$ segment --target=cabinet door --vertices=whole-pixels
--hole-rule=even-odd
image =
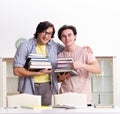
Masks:
[[[16,76],[14,76],[13,71],[13,58],[0,58],[0,77],[1,75],[0,82],[0,107],[6,107],[7,105],[7,95],[12,95],[10,94],[14,95],[12,94],[18,94],[17,90],[18,84],[18,77]]]
[[[100,104],[104,105],[109,104],[113,104],[113,57],[97,57],[97,59],[101,67],[101,74],[98,75],[92,74],[91,80],[92,82],[92,100],[93,104]]]
[[[6,76],[7,84],[6,82],[7,88],[7,95],[15,94],[19,93],[17,92],[18,84],[18,77],[16,76],[14,76],[13,71],[13,64],[12,60],[10,60],[6,62],[6,66],[7,78]]]

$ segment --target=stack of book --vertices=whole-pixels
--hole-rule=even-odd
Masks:
[[[29,70],[34,70],[38,71],[42,69],[52,69],[52,67],[51,63],[48,58],[44,57],[43,55],[37,54],[30,54],[27,59],[25,66],[25,68],[27,68]]]
[[[76,71],[73,69],[72,68],[73,58],[58,58],[57,61],[57,68],[55,70],[56,73],[60,73],[61,74],[66,73],[70,73],[72,77],[73,76],[74,76],[78,75],[77,71]]]

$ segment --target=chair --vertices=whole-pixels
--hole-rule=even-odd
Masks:
[[[19,94],[11,95],[7,96],[7,106],[10,107],[15,107],[28,106],[41,106],[41,96],[36,95],[26,94],[22,93],[24,94]]]

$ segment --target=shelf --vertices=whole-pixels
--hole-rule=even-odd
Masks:
[[[99,78],[108,77],[112,77],[112,75],[110,74],[106,74],[102,75],[103,74],[99,75],[91,75],[92,78]]]
[[[19,94],[19,92],[13,91],[9,91],[8,90],[7,95],[12,95]]]
[[[113,93],[112,92],[110,93],[94,93],[93,96],[93,104],[113,104]]]
[[[13,62],[13,58],[2,58],[3,63],[4,62],[8,62],[6,63],[11,62],[9,63]]]
[[[101,56],[97,57],[97,59],[100,65],[101,69],[101,74],[97,75],[95,74],[91,74],[92,90],[92,94],[93,104],[113,104],[113,98],[114,100],[113,91],[114,93],[113,86],[114,88],[113,82],[114,68],[113,70],[114,64],[114,57],[112,56],[99,57]]]
[[[98,91],[100,92],[95,92],[92,94],[101,94],[106,93],[110,93],[110,94],[114,92],[112,91]]]
[[[18,79],[18,76],[7,76],[7,78],[13,79],[11,78],[15,79]]]
[[[13,71],[13,58],[0,58],[0,66],[1,72],[0,70],[1,78],[1,85],[0,90],[1,88],[0,95],[0,102],[1,100],[0,105],[2,107],[6,107],[7,105],[7,98],[6,100],[7,96],[8,95],[12,95],[20,93],[17,91],[18,87],[18,77],[16,76],[14,76]]]

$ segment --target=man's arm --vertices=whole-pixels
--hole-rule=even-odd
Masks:
[[[83,46],[83,49],[87,50],[85,51],[92,54],[93,54],[93,51],[91,47],[87,46]]]
[[[100,66],[97,60],[95,60],[89,64],[85,64],[81,63],[78,61],[74,61],[73,64],[73,68],[76,69],[81,69],[82,70],[83,69],[92,73],[94,73],[99,74],[101,71]]]
[[[14,67],[13,70],[14,75],[17,76],[39,76],[43,74],[47,74],[51,73],[52,70],[46,69],[41,70],[37,71],[30,71],[22,67]]]

